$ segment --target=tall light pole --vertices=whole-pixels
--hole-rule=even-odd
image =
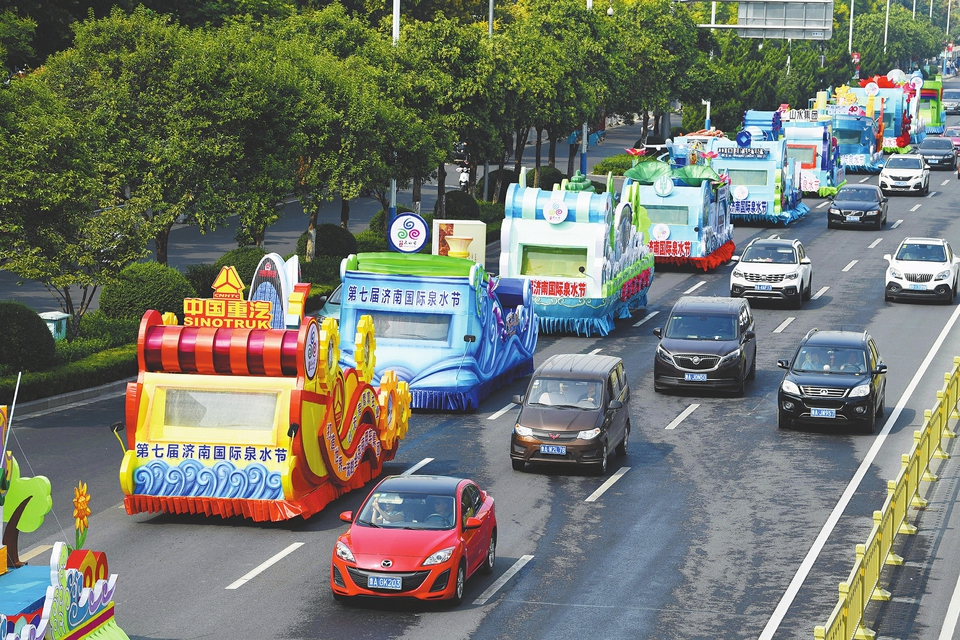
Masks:
[[[888,32],[889,18],[890,0],[887,0],[886,5],[886,12],[885,27],[884,36],[883,51],[884,55],[886,54],[887,46]]]
[[[854,7],[854,0],[850,0],[850,22],[849,26],[848,49],[848,54],[852,54],[852,43],[853,29]]]
[[[581,143],[580,167],[580,171],[585,177],[587,174],[587,150],[589,135],[589,127],[588,122],[585,121],[582,126]],[[593,8],[593,0],[586,0],[586,9],[591,12]]]
[[[484,201],[490,202],[489,194],[490,190],[489,159],[485,159],[484,168]],[[488,35],[491,39],[493,34],[494,12],[494,0],[489,0]]]
[[[390,183],[390,202],[389,209],[387,213],[387,228],[389,231],[391,225],[397,214],[397,186],[396,179],[391,176]],[[394,48],[398,44],[400,28],[400,0],[393,0],[393,22],[392,35]]]

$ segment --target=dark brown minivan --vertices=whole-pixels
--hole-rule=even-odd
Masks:
[[[565,354],[551,357],[534,372],[525,396],[513,396],[513,402],[522,406],[517,423],[512,433],[510,455],[514,470],[522,470],[527,462],[592,464],[599,474],[606,474],[610,450],[615,447],[619,455],[626,455],[630,431],[629,406],[630,392],[621,357],[584,354]]]

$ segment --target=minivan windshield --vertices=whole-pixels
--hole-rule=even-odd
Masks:
[[[737,339],[737,315],[708,315],[679,313],[672,315],[667,324],[664,337],[676,339],[726,341]]]
[[[601,399],[601,386],[599,381],[570,378],[537,377],[532,380],[528,396],[528,405],[540,405],[561,408],[576,408],[586,410],[599,408]]]

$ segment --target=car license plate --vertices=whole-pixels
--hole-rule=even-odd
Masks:
[[[371,588],[379,589],[402,590],[402,579],[398,577],[368,576],[368,582],[367,587]]]
[[[770,291],[772,290],[772,286],[768,284],[757,284],[759,285],[755,285],[755,290],[762,291]]]
[[[836,417],[836,409],[824,409],[812,408],[811,411],[811,417],[816,418],[830,418],[832,419]]]
[[[705,382],[707,379],[707,373],[685,373],[685,381],[694,382]]]
[[[908,182],[894,181],[892,186],[899,187],[904,187],[908,186]]]
[[[860,216],[852,216],[849,215],[845,216],[845,221],[848,222],[860,222],[861,219]]]
[[[908,287],[912,290],[926,290],[927,286],[920,284],[912,284]]]
[[[566,455],[566,447],[563,445],[553,445],[542,444],[540,447],[540,454],[557,455]]]

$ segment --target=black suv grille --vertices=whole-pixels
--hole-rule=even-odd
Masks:
[[[354,567],[347,567],[350,577],[357,586],[374,591],[388,593],[395,593],[399,591],[388,589],[374,589],[367,586],[368,583],[367,576],[399,577],[402,579],[402,587],[399,592],[411,591],[420,587],[429,574],[429,571],[420,571],[411,573],[387,572],[362,570]]]
[[[674,360],[678,366],[684,369],[695,370],[709,370],[715,368],[720,360],[719,356],[705,355],[693,355],[686,354],[682,355],[674,355]]]

